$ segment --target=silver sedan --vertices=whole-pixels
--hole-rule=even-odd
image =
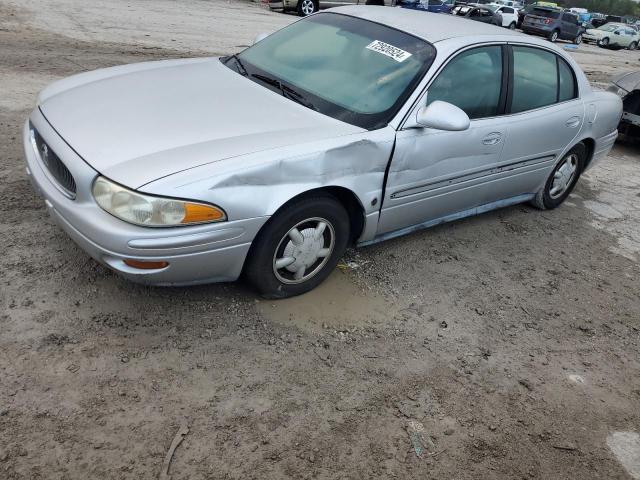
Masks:
[[[462,18],[390,8],[351,6],[312,15],[262,39],[237,55],[135,64],[84,73],[49,85],[39,96],[37,106],[23,128],[28,174],[53,217],[77,244],[97,260],[131,280],[159,285],[177,285],[236,280],[242,273],[263,295],[274,298],[301,294],[315,287],[331,273],[348,245],[368,245],[423,228],[521,202],[529,202],[541,209],[556,208],[569,195],[582,173],[607,155],[615,141],[623,105],[616,94],[593,90],[575,60],[549,42]]]

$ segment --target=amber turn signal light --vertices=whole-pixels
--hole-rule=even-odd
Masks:
[[[133,268],[142,269],[161,269],[167,267],[169,263],[165,261],[143,261],[131,259],[123,259],[124,263],[129,266]]]
[[[181,223],[185,224],[211,222],[225,219],[225,213],[220,209],[210,205],[197,204],[191,203],[184,203],[185,216]]]

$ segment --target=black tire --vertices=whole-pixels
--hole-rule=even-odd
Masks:
[[[556,165],[543,186],[537,193],[535,197],[531,202],[535,207],[544,210],[553,209],[561,205],[573,190],[583,170],[587,154],[587,150],[584,144],[579,143],[570,150]],[[556,173],[564,166],[567,161],[571,161],[571,156],[575,156],[576,164],[576,170],[568,185],[560,194],[556,196],[552,194]]]
[[[319,194],[314,196],[304,197],[285,206],[272,217],[262,229],[254,240],[244,270],[246,279],[254,286],[263,297],[273,299],[290,297],[308,292],[321,283],[332,272],[345,251],[350,237],[350,220],[347,212],[340,202],[330,195]],[[280,259],[286,256],[287,248],[296,248],[288,233],[295,227],[299,227],[305,233],[305,243],[310,237],[309,228],[313,228],[313,222],[325,221],[327,225],[322,234],[322,246],[327,247],[331,245],[330,239],[333,235],[333,248],[326,257],[316,259],[315,263],[303,270],[303,275],[310,275],[308,279],[283,278],[288,275],[294,277],[295,273],[289,272],[286,267],[275,268],[275,259],[281,255]],[[296,256],[293,252],[288,256]]]
[[[557,30],[553,30],[548,36],[548,40],[552,42],[556,42],[559,37],[559,31]]]
[[[608,46],[610,41],[608,37],[603,38],[605,39],[598,40],[597,44],[601,47],[606,47]]]
[[[574,38],[573,43],[577,45],[581,44],[582,42],[582,34],[579,34],[578,36]]]
[[[307,16],[313,13],[316,13],[319,9],[319,4],[318,0],[298,0],[297,9],[296,8],[298,16]]]
[[[515,30],[516,28],[516,22],[511,22],[508,28],[511,30]]]
[[[629,50],[636,50],[638,46],[638,43],[634,41],[635,42],[631,42],[631,43],[628,47]]]

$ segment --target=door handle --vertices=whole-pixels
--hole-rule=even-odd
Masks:
[[[483,145],[488,145],[486,146],[494,145],[498,144],[501,140],[502,134],[499,132],[493,132],[489,134],[482,140]]]
[[[580,117],[578,116],[573,116],[566,121],[566,126],[572,128],[573,128],[577,127],[580,123]]]

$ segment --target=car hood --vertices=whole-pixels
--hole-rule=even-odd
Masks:
[[[138,188],[156,179],[205,164],[227,159],[240,162],[243,155],[289,145],[356,133],[364,130],[320,114],[255,83],[223,65],[217,58],[153,62],[101,70],[69,78],[49,87],[40,95],[40,110],[59,135],[90,165],[104,176],[131,188]]]
[[[640,88],[640,71],[633,71],[631,72],[627,72],[613,77],[612,82],[618,86],[629,92],[634,90]]]
[[[591,36],[600,37],[604,36],[605,32],[601,30],[593,29],[587,29],[585,33]]]

